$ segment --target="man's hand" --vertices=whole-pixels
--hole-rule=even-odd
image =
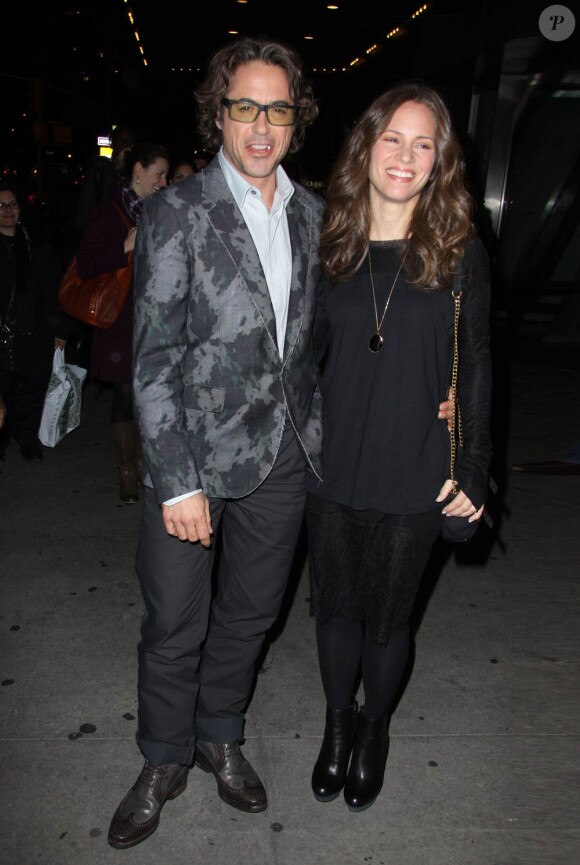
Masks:
[[[452,387],[449,387],[448,392],[448,399],[439,405],[439,409],[438,418],[447,420],[449,430],[453,429],[453,424],[455,413],[455,409],[454,392]]]
[[[209,501],[202,491],[172,505],[162,505],[162,516],[168,534],[176,537],[183,541],[198,542],[205,547],[210,547],[212,531]]]

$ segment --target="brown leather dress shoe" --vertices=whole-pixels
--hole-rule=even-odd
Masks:
[[[213,773],[217,781],[218,787],[218,793],[224,802],[240,810],[252,813],[261,812],[267,808],[267,798],[265,789],[259,777],[250,764],[242,754],[239,739],[232,743],[218,744],[197,740],[195,762],[203,771]]]
[[[156,767],[147,762],[134,785],[121,802],[114,815],[109,830],[108,841],[111,846],[120,849],[132,847],[149,837],[158,827],[161,809],[167,799],[174,799],[185,790],[187,783],[188,767],[180,764],[164,764]]]

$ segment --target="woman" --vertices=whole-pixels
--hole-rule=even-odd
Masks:
[[[16,190],[8,181],[0,183],[0,399],[4,406],[4,413],[0,405],[0,417],[5,417],[5,423],[0,422],[0,458],[3,458],[11,436],[19,446],[22,457],[30,463],[43,459],[43,451],[38,435],[45,395],[51,373],[55,348],[64,348],[66,339],[74,327],[72,321],[60,312],[57,303],[57,291],[62,269],[57,254],[47,239],[42,225],[32,226],[29,232],[21,222],[21,209]]]
[[[198,172],[194,161],[186,158],[185,159],[181,159],[175,162],[172,167],[168,178],[168,183],[173,184],[179,182],[187,177],[192,176]]]
[[[474,233],[459,146],[446,107],[436,91],[407,82],[397,86],[375,100],[349,134],[329,180],[320,256],[326,278],[320,286],[316,343],[319,351],[326,351],[322,376],[324,448],[323,483],[311,475],[308,481],[307,518],[310,551],[311,611],[315,617],[321,678],[327,702],[326,725],[321,750],[312,775],[313,793],[319,801],[331,801],[343,790],[349,809],[359,812],[373,804],[382,786],[388,747],[388,723],[407,662],[410,642],[409,622],[419,584],[441,526],[441,513],[474,521],[482,517],[489,460],[490,364],[488,330],[489,281],[486,251]],[[452,487],[449,477],[449,433],[435,410],[450,383],[454,324],[453,277],[462,284],[460,324],[458,398],[463,428],[464,452],[455,472],[461,491],[442,507]],[[360,669],[366,703],[359,712],[353,696]]]
[[[127,148],[120,162],[120,183],[114,187],[107,201],[95,208],[89,216],[77,256],[78,273],[83,278],[90,278],[129,265],[128,254],[133,251],[143,200],[160,188],[166,186],[169,167],[169,153],[165,147],[152,143],[139,143]],[[113,394],[111,422],[120,482],[120,498],[125,504],[138,501],[138,487],[140,476],[140,450],[133,411],[132,392],[132,356],[133,294],[131,289],[117,320],[109,329],[95,329],[93,333],[91,355],[91,374],[93,378],[113,384]]]

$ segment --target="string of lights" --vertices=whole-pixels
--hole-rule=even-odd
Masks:
[[[347,72],[361,65],[371,56],[379,52],[383,46],[381,40],[374,43],[366,49],[363,55],[352,59],[346,66],[327,68],[329,67],[315,68],[312,70],[317,73],[326,73]],[[406,21],[402,25],[395,27],[385,34],[384,39],[384,44],[389,40],[405,35],[407,27],[432,7],[434,3],[424,3],[412,13]],[[326,7],[329,8],[339,8],[337,7]]]
[[[148,64],[146,57],[145,52],[135,20],[135,16],[131,7],[129,4],[129,0],[122,0],[123,4],[127,6],[127,10],[126,11],[129,22],[132,28],[133,33],[143,65],[147,68]]]
[[[349,72],[365,63],[368,58],[380,52],[389,41],[404,36],[411,25],[421,16],[433,7],[435,0],[420,5],[403,23],[393,28],[382,37],[367,48],[362,55],[354,58],[344,65],[328,67],[315,67],[311,70],[315,73],[334,73]],[[200,72],[200,67],[174,66],[170,71],[174,72],[185,73]],[[340,7],[337,3],[329,3],[325,6],[330,12],[339,11]],[[307,41],[315,41],[316,37],[311,32],[302,37]],[[240,31],[236,29],[230,29],[226,32],[231,36],[238,36]],[[249,5],[249,0],[235,0],[238,4]],[[126,4],[129,0],[123,0]]]

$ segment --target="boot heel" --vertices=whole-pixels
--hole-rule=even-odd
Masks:
[[[187,776],[184,781],[177,789],[173,791],[168,795],[168,799],[172,800],[176,798],[184,792],[187,786]]]

